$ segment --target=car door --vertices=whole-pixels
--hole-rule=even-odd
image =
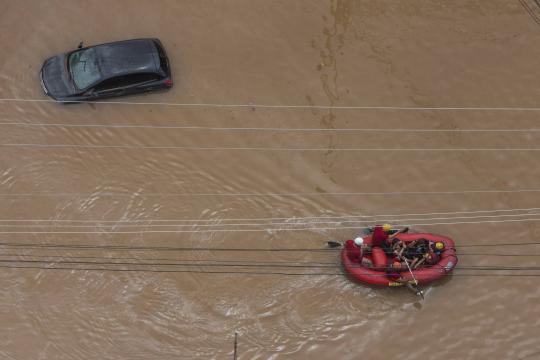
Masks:
[[[131,77],[135,83],[133,87],[133,92],[142,92],[155,90],[159,89],[163,87],[162,81],[163,77],[157,74],[153,73],[141,73],[139,74],[135,74]]]
[[[103,98],[121,96],[126,94],[126,87],[130,85],[129,77],[124,75],[111,78],[105,80],[93,87],[93,89],[89,91],[89,95],[94,99],[99,98]]]
[[[149,91],[159,88],[159,75],[151,73],[135,73],[137,74],[132,74],[114,77],[106,80],[95,86],[91,92],[93,98],[98,98],[113,97]]]

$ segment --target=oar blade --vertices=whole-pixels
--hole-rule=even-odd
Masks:
[[[327,244],[329,248],[338,248],[342,247],[342,243],[335,241],[328,241]]]

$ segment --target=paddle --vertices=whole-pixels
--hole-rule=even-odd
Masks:
[[[339,242],[335,241],[328,241],[327,244],[328,247],[331,248],[338,248],[343,246],[343,244]]]
[[[402,229],[397,231],[393,236],[395,236],[402,233],[407,233],[409,231],[409,227],[405,227]]]
[[[418,286],[418,282],[415,277],[409,265],[408,261],[404,256],[403,259],[415,283],[414,287],[413,285],[409,283],[407,284],[407,288],[411,289],[414,292],[424,300],[424,296],[422,291],[420,290]]]

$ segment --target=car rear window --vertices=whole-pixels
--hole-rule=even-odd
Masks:
[[[158,41],[154,41],[154,43],[157,49],[159,55],[160,61],[160,68],[165,74],[169,74],[169,70],[167,57],[164,50],[162,46]]]

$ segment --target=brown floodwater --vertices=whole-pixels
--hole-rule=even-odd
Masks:
[[[115,1],[0,0],[0,199],[0,359],[232,359],[234,334],[237,330],[239,359],[540,359],[540,276],[490,276],[536,274],[540,246],[466,247],[472,244],[535,242],[540,236],[540,227],[534,212],[492,212],[498,210],[539,208],[540,162],[537,151],[468,151],[464,149],[539,148],[540,131],[455,132],[460,129],[538,129],[539,111],[496,110],[488,108],[538,108],[540,96],[540,7],[535,0],[463,0],[445,1],[345,0]],[[128,103],[63,105],[44,101],[37,73],[46,57],[75,48],[81,40],[87,45],[139,37],[160,37],[169,55],[175,84],[169,92],[118,99]],[[414,229],[452,236],[462,256],[454,275],[425,289],[425,301],[402,289],[376,289],[355,283],[343,274],[337,251],[323,251],[326,241],[353,238],[361,227],[406,213],[394,224],[414,224]],[[344,131],[357,128],[455,130],[426,132]],[[346,151],[342,149],[462,149],[458,151]],[[473,270],[473,266],[526,266],[529,270]],[[485,108],[479,109],[404,110],[396,108]],[[348,106],[390,107],[394,109],[344,109]],[[214,249],[254,249],[259,251],[218,251]]]

